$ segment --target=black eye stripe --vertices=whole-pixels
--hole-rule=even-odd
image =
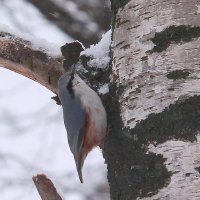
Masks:
[[[67,86],[66,87],[69,92],[72,96],[74,96],[73,85],[74,76],[72,75]]]

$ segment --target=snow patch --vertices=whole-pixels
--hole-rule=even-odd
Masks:
[[[33,49],[42,51],[53,57],[57,57],[61,55],[60,46],[54,43],[51,43],[45,40],[45,39],[34,37],[36,36],[31,36],[31,35],[26,33],[22,33],[13,29],[6,25],[2,24],[0,24],[0,32],[4,32],[12,34],[14,36],[13,39],[16,39],[18,37],[24,40],[30,41]],[[8,39],[8,37],[6,37],[2,39]]]
[[[105,84],[101,86],[98,90],[99,94],[103,94],[104,95],[108,93],[109,91],[109,85],[107,84]]]
[[[87,49],[81,52],[81,55],[85,55],[86,56],[91,57],[91,59],[88,63],[90,66],[98,68],[106,68],[110,60],[109,53],[109,49],[111,42],[111,30],[110,30],[104,34],[103,35],[101,41],[95,45],[91,45],[90,48]]]

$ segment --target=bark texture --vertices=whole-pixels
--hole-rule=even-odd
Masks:
[[[200,73],[199,69],[200,63],[200,41],[199,37],[200,29],[200,6],[199,1],[195,0],[188,1],[184,0],[133,0],[117,10],[114,17],[113,32],[113,42],[112,46],[113,56],[113,65],[112,69],[114,74],[113,81],[116,86],[113,93],[118,101],[116,100],[121,119],[112,119],[111,123],[116,122],[112,131],[114,136],[110,135],[108,151],[108,176],[110,183],[112,199],[200,199],[198,185],[200,184],[199,165],[199,138],[198,134],[200,126],[199,122],[200,116],[199,112],[200,108],[199,98],[200,90]],[[112,152],[111,148],[115,148],[115,153]],[[120,139],[120,142],[114,139],[114,137]],[[121,133],[119,129],[123,130]]]
[[[58,79],[64,71],[61,62],[61,58],[54,58],[48,55],[44,52],[38,49],[34,49],[29,41],[24,40],[16,36],[9,33],[0,32],[0,66],[8,69],[23,75],[37,82],[46,87],[53,92],[57,94],[57,83]]]
[[[59,194],[58,194],[56,189],[50,179],[48,179],[45,175],[41,174],[42,175],[38,175],[32,178],[40,196],[42,200],[62,200],[62,199]]]

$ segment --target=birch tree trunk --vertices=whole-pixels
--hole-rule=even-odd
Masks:
[[[106,73],[103,81],[111,80],[110,93],[103,97],[108,115],[109,133],[104,146],[104,154],[108,167],[108,178],[110,185],[111,200],[132,200],[136,199],[157,200],[175,200],[200,200],[200,194],[200,144],[199,130],[200,126],[200,56],[200,1],[194,0],[112,0],[113,22],[112,26],[113,30],[112,56],[113,62],[109,73]],[[22,74],[38,82],[57,94],[57,80],[63,72],[62,66],[59,58],[52,58],[37,50],[32,49],[29,43],[1,32],[0,37],[0,64],[7,68]]]
[[[105,150],[108,167],[108,179],[110,183],[111,199],[118,200],[149,199],[147,200],[160,199],[194,200],[200,199],[200,138],[199,134],[200,124],[200,41],[200,2],[196,0],[112,0],[113,20],[113,37],[112,50],[113,54],[111,95],[112,99],[112,106],[107,106],[110,125],[110,132]]]

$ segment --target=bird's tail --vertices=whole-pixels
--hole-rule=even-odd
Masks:
[[[82,172],[82,170],[84,159],[82,156],[78,156],[78,158],[73,157],[75,158],[75,160],[76,166],[79,178],[81,183],[83,183]]]

